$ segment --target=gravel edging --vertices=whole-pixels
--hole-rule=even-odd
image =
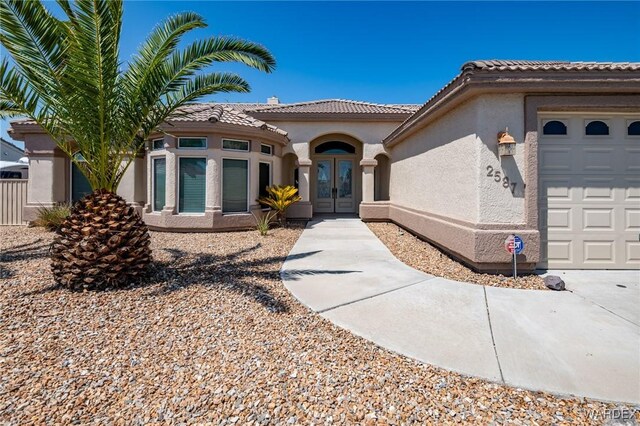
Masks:
[[[581,424],[596,423],[592,414],[602,415],[612,404],[517,389],[464,376],[397,355],[336,326],[301,305],[289,294],[279,277],[280,266],[300,234],[301,229],[275,229],[264,239],[255,231],[218,234],[151,233],[155,262],[150,278],[142,284],[121,290],[77,293],[54,287],[46,251],[52,235],[37,228],[1,227],[0,234],[0,360],[0,424],[194,424],[392,424]]]
[[[539,290],[547,290],[542,277],[532,274],[519,276],[515,279],[509,276],[478,273],[451,258],[432,245],[393,223],[387,222],[368,222],[367,226],[389,249],[395,257],[411,267],[432,275],[453,280],[496,287]]]

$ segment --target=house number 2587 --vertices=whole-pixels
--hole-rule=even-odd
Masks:
[[[487,176],[492,178],[497,183],[501,183],[504,188],[509,188],[514,195],[517,186],[517,182],[511,182],[507,176],[503,176],[501,170],[495,170],[492,166],[488,165],[486,169],[487,169]]]

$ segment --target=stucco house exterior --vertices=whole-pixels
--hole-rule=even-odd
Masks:
[[[511,233],[521,236],[526,246],[519,259],[521,268],[639,269],[640,261],[640,63],[493,61],[467,62],[455,78],[423,105],[379,104],[336,99],[284,104],[272,97],[266,103],[244,104],[202,103],[189,106],[148,140],[147,150],[136,158],[119,189],[152,229],[179,231],[216,231],[254,226],[252,213],[261,210],[256,200],[268,184],[296,185],[303,200],[288,211],[291,218],[309,218],[320,213],[357,214],[366,221],[392,221],[422,237],[479,271],[508,270],[511,258],[504,248],[504,241]],[[24,142],[30,161],[28,203],[23,214],[31,220],[39,206],[77,199],[88,190],[84,179],[39,127],[25,120],[12,122],[11,136]],[[503,152],[497,140],[507,131],[516,143]]]

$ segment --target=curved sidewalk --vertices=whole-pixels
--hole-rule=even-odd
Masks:
[[[381,346],[424,362],[469,375],[528,389],[636,404],[640,404],[640,273],[626,272],[618,276],[612,271],[615,282],[597,280],[564,292],[504,289],[448,280],[418,271],[400,262],[359,219],[331,218],[310,221],[282,267],[281,276],[288,290],[304,304],[336,324]],[[588,277],[598,277],[598,271]]]

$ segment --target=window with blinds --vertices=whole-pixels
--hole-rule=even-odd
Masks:
[[[166,197],[166,158],[158,158],[153,160],[153,211],[160,211],[164,208]]]
[[[206,158],[179,158],[179,198],[178,213],[203,213],[205,209],[206,171]]]
[[[230,159],[223,159],[222,194],[222,207],[223,213],[248,212],[248,160]]]
[[[267,192],[266,188],[271,185],[271,163],[259,162],[259,197],[264,197],[268,196],[268,192]]]

